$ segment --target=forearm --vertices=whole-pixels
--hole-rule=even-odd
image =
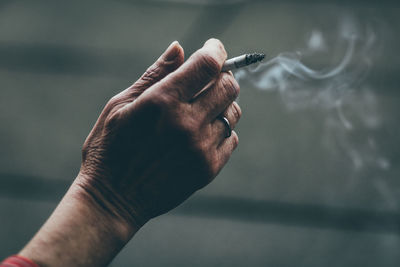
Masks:
[[[32,260],[41,266],[103,266],[107,265],[130,239],[138,229],[109,213],[89,194],[75,183],[70,188],[60,203],[51,216],[35,236],[19,254]]]

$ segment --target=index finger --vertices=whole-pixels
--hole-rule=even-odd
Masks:
[[[202,48],[198,50],[182,65],[179,68],[164,79],[163,83],[167,85],[167,89],[168,93],[177,94],[180,99],[184,101],[189,101],[211,81],[216,78],[220,74],[222,66],[226,60],[227,54],[222,43],[216,39],[209,39]],[[165,92],[165,88],[162,90]]]

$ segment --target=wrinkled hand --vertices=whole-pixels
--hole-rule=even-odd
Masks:
[[[164,53],[145,73],[137,82],[111,99],[105,107],[83,146],[83,158],[78,183],[87,193],[107,211],[139,227],[152,218],[173,209],[196,191],[212,181],[227,161],[238,143],[237,133],[233,132],[229,138],[225,138],[225,126],[217,117],[222,114],[227,117],[233,129],[239,119],[241,112],[235,100],[239,92],[239,87],[231,73],[221,73],[221,68],[227,56],[223,46],[218,40],[210,39],[184,63],[183,48],[175,41]]]

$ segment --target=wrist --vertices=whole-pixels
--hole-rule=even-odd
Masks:
[[[53,213],[35,236],[19,254],[34,261],[41,266],[103,266],[110,262],[136,232],[139,228],[112,212],[108,212],[106,207],[101,206],[101,202],[94,199],[93,194],[91,194],[79,184],[79,175]]]
[[[90,178],[80,173],[71,186],[71,198],[75,199],[78,203],[82,203],[103,222],[104,225],[108,226],[115,236],[122,242],[128,242],[133,235],[141,228],[145,222],[138,220],[134,211],[128,208],[121,196],[120,196],[108,185],[97,181],[97,179]]]
[[[80,172],[71,187],[73,192],[73,197],[79,201],[86,203],[91,209],[96,210],[105,221],[109,222],[109,225],[114,225],[118,235],[122,240],[129,239],[149,220],[142,215],[137,204],[132,201],[126,200],[122,194],[116,191],[114,187],[106,182],[100,176],[94,177],[90,176],[81,172]]]

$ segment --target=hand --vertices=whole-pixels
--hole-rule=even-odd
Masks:
[[[239,106],[234,102],[239,92],[239,87],[231,73],[221,73],[221,68],[226,58],[226,53],[222,44],[218,40],[210,39],[183,64],[183,48],[175,41],[158,60],[136,83],[114,97],[108,102],[84,144],[82,165],[77,183],[106,210],[134,225],[139,227],[152,218],[173,209],[196,191],[211,182],[227,161],[238,143],[238,137],[234,131],[230,137],[225,139],[225,126],[217,117],[223,113],[228,119],[233,129],[239,119],[241,112]]]
[[[60,203],[48,220],[34,237],[19,254],[32,260],[42,266],[104,266],[109,263],[134,234],[146,221],[175,207],[196,191],[211,182],[227,161],[238,143],[238,137],[234,131],[229,138],[225,138],[225,126],[217,117],[221,114],[228,118],[233,129],[241,115],[240,108],[234,101],[239,92],[239,87],[231,73],[220,73],[221,68],[227,56],[222,44],[217,40],[211,39],[184,63],[183,49],[175,41],[135,84],[114,97],[108,102],[83,146],[81,171]]]

